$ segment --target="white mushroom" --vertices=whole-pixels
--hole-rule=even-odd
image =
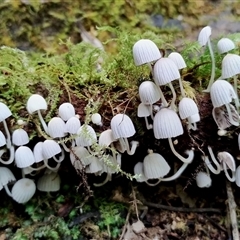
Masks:
[[[185,163],[191,163],[193,159],[194,155],[193,149],[189,151],[189,157],[185,158],[175,151],[172,141],[172,138],[180,135],[183,134],[183,128],[180,120],[178,116],[175,111],[171,110],[172,109],[163,108],[156,114],[154,120],[153,125],[153,129],[154,135],[156,139],[168,139],[170,147],[174,155],[178,158]]]
[[[139,163],[135,164],[134,169],[134,174],[139,176],[136,178],[137,183],[138,182],[145,182],[149,179],[144,175],[143,167],[143,163],[141,162],[137,162]]]
[[[67,121],[72,117],[76,116],[75,115],[75,111],[74,107],[71,103],[67,102],[63,103],[60,105],[58,110],[58,114],[62,120]]]
[[[19,146],[25,145],[29,143],[29,138],[28,134],[24,129],[20,128],[15,130],[14,130],[12,134],[12,142],[14,145]]]
[[[0,167],[0,189],[1,191],[3,187],[4,188],[7,194],[11,197],[12,197],[12,195],[8,187],[8,184],[16,181],[16,179],[11,170],[5,167]]]
[[[103,125],[102,122],[102,118],[100,114],[98,113],[94,113],[93,115],[92,113],[91,119],[92,123],[98,125],[98,126],[102,126]]]
[[[234,49],[235,49],[235,45],[233,41],[231,39],[227,38],[222,38],[218,41],[217,46],[218,52],[221,54],[226,53]]]
[[[13,145],[11,143],[9,150],[8,148],[9,152],[10,156],[9,156],[8,160],[4,160],[1,158],[2,156],[6,151],[6,149],[1,149],[0,152],[0,162],[5,165],[11,164],[14,160],[14,154],[15,150]],[[1,130],[0,132],[0,147],[1,147],[7,144],[7,141],[3,133],[2,132]]]
[[[54,172],[49,172],[51,173],[46,173],[44,174],[38,179],[37,184],[37,188],[39,191],[46,192],[54,192],[59,191],[60,187],[60,177],[58,173]]]
[[[148,120],[148,116],[152,115],[152,110],[150,105],[145,105],[144,103],[140,103],[138,106],[137,112],[137,116],[140,117],[144,117],[146,126],[147,129],[149,129],[147,130],[152,129],[152,124],[149,124]]]
[[[240,167],[239,165],[236,169],[235,176],[236,179],[235,182],[238,187],[240,187]]]
[[[196,183],[199,188],[207,188],[211,186],[212,182],[210,175],[205,172],[201,171],[197,173],[196,179]]]

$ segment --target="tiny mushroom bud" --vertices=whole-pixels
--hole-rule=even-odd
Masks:
[[[98,113],[94,113],[93,115],[92,113],[91,119],[92,123],[93,123],[99,126],[102,126],[102,118],[100,114]]]
[[[199,188],[207,188],[211,186],[212,181],[209,174],[208,174],[205,172],[201,171],[197,173],[196,179],[196,183]]]

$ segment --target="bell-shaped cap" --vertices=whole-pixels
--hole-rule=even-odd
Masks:
[[[3,133],[2,132],[1,130],[0,133],[0,147],[1,147],[5,145],[6,145],[6,139]]]
[[[58,117],[54,117],[49,121],[48,126],[48,134],[53,138],[60,138],[65,136],[66,135],[65,128],[65,123],[62,118]]]
[[[12,115],[12,113],[10,109],[9,109],[7,105],[1,102],[0,103],[0,122],[4,121],[6,119]]]
[[[35,161],[34,155],[32,151],[29,147],[25,146],[19,146],[15,152],[15,162],[17,167],[19,168],[23,168],[28,167],[34,163]]]
[[[219,107],[225,104],[227,104],[237,97],[235,92],[231,84],[228,81],[219,79],[215,81],[211,87],[210,91],[210,95],[212,103],[214,107]]]
[[[50,172],[52,173],[44,174],[38,179],[37,184],[37,188],[39,191],[46,192],[54,192],[59,191],[60,187],[60,178],[59,174],[55,172]]]
[[[59,107],[58,112],[58,114],[61,119],[65,121],[70,120],[68,119],[75,116],[75,111],[74,107],[71,103],[67,102],[64,102],[66,103],[62,103]]]
[[[211,186],[212,182],[212,181],[209,175],[205,172],[200,171],[200,172],[197,173],[196,179],[196,183],[199,188],[207,188]]]
[[[219,152],[217,156],[217,159],[218,157],[220,163],[222,164],[225,163],[228,168],[234,172],[236,171],[236,166],[235,161],[232,155],[229,153],[225,151],[221,152]]]
[[[211,27],[209,26],[205,26],[207,27],[202,28],[198,36],[198,41],[200,45],[201,46],[205,46],[207,44],[209,37],[210,39],[211,33]]]
[[[86,171],[88,173],[93,173],[97,174],[101,172],[103,168],[102,164],[98,158],[94,156],[93,155],[92,162],[87,166]]]
[[[87,149],[81,146],[75,146],[77,147],[72,147],[72,149],[73,153],[77,156],[84,166],[89,165],[94,159],[93,160],[94,156],[93,155],[89,153]],[[72,163],[73,165],[73,162]]]
[[[153,77],[156,84],[160,86],[163,85],[164,85],[174,80],[176,80],[180,78],[180,74],[178,69],[174,61],[169,58],[161,58],[155,63],[153,71]]]
[[[14,184],[11,193],[12,191],[12,198],[17,202],[21,204],[23,204],[27,202],[32,198],[35,193],[36,189],[36,185],[35,185],[34,181],[28,178],[23,178],[19,180]]]
[[[183,134],[183,129],[181,121],[176,112],[170,109],[164,108],[163,108],[155,115],[153,123],[153,129],[154,135],[156,139],[160,139],[171,138],[176,137],[182,134]]]
[[[17,146],[21,146],[29,143],[29,138],[28,134],[24,129],[20,128],[21,129],[17,129],[13,131],[12,136],[12,143]]]
[[[44,159],[49,159],[58,154],[61,153],[61,148],[59,144],[54,140],[50,140],[48,139],[44,141],[42,145],[42,152]]]
[[[151,107],[148,105],[143,104],[145,103],[140,103],[138,106],[137,112],[137,116],[140,117],[147,117],[151,115]]]
[[[95,131],[90,125],[84,124],[79,128],[77,132],[77,136],[75,140],[77,146],[91,146],[92,144],[96,143],[97,139],[96,133]]]
[[[161,54],[156,44],[152,41],[148,39],[139,39],[134,45],[132,50],[133,52],[133,56],[134,62],[136,66],[139,66],[144,64],[153,62],[161,58]]]
[[[166,161],[161,155],[157,153],[153,153],[151,150],[147,156],[145,156],[143,163],[143,171],[145,176],[149,179],[154,179],[161,178],[168,174],[170,170],[170,167]]]
[[[81,123],[78,117],[76,116],[72,116],[74,117],[69,118],[65,124],[65,132],[72,134],[77,134],[78,129],[81,127]]]
[[[179,114],[181,119],[183,119],[187,118],[191,116],[199,113],[198,107],[197,106],[193,99],[185,97],[184,98],[183,97],[179,103]]]
[[[138,162],[134,167],[134,174],[139,176],[136,178],[137,183],[138,182],[144,182],[148,180],[148,178],[144,175],[143,168],[143,164],[142,162]]]
[[[139,96],[142,103],[147,104],[153,104],[160,100],[160,92],[158,87],[154,82],[150,81],[145,81],[141,83],[139,87]]]
[[[16,179],[12,172],[9,168],[5,167],[0,167],[0,191],[3,187],[4,186],[8,184],[8,183],[15,182],[16,180]]]
[[[104,147],[108,147],[112,142],[116,141],[113,136],[112,130],[110,129],[108,129],[104,131],[100,134],[99,139],[98,141],[100,146]]]
[[[33,151],[34,156],[35,160],[36,163],[40,162],[44,160],[43,151],[43,142],[39,141],[41,142],[39,142],[34,146]]]
[[[35,112],[39,110],[47,110],[47,105],[46,101],[41,95],[37,94],[34,94],[30,96],[27,102],[27,106],[26,107],[29,114],[33,114]]]
[[[235,45],[233,41],[231,39],[227,38],[222,38],[218,41],[217,46],[218,52],[221,54],[226,53],[234,49],[235,49]]]
[[[130,137],[134,135],[136,131],[132,121],[129,116],[128,116],[125,114],[117,114],[112,118],[111,123],[110,123],[113,135],[114,138],[117,139],[122,138],[126,138]]]
[[[231,54],[229,53],[223,58],[222,63],[222,72],[221,76],[223,79],[230,78],[240,73],[240,56],[236,54]]]
[[[186,64],[185,61],[180,53],[176,52],[173,52],[169,54],[168,58],[169,58],[174,61],[174,62],[179,70],[185,68],[186,68]]]

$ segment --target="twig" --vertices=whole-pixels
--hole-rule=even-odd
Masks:
[[[125,225],[124,226],[120,237],[119,240],[122,240],[126,231],[127,227],[127,226],[129,223],[129,219],[131,214],[131,210],[132,206],[130,206],[128,212],[127,217],[126,215]]]
[[[213,225],[221,230],[226,233],[228,233],[228,232],[224,227],[219,224],[213,219],[205,215],[204,217],[208,219],[211,223]]]
[[[240,239],[239,234],[237,221],[236,208],[236,203],[234,199],[234,196],[232,191],[231,184],[230,182],[226,180],[226,187],[228,199],[228,204],[230,217],[232,228],[232,234],[233,240],[238,240]]]
[[[161,209],[170,211],[183,212],[192,212],[201,213],[205,212],[220,213],[218,214],[222,213],[222,211],[221,209],[213,208],[192,208],[176,207],[170,206],[159,204],[152,203],[150,202],[144,201],[143,204],[147,206]]]

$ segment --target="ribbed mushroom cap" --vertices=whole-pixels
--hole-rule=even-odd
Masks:
[[[19,146],[15,152],[15,162],[17,167],[19,168],[23,168],[28,167],[34,163],[35,161],[35,159],[32,151],[29,147],[25,146]]]
[[[140,117],[147,117],[151,115],[151,107],[148,105],[143,104],[145,103],[140,103],[138,106],[137,112],[137,116]]]
[[[37,188],[39,191],[46,192],[54,192],[59,191],[60,187],[60,178],[59,174],[55,172],[50,172],[52,173],[42,175],[38,180],[37,183]]]
[[[142,103],[147,104],[153,104],[157,102],[160,98],[160,94],[158,86],[153,82],[151,81],[145,81],[141,83],[139,87],[139,96]]]
[[[185,68],[186,68],[186,64],[185,61],[180,53],[176,52],[173,52],[169,54],[168,58],[169,58],[174,61],[174,62],[179,70]]]
[[[160,86],[163,85],[164,85],[174,80],[176,80],[180,78],[180,74],[178,69],[174,61],[169,58],[161,58],[155,63],[153,71],[153,75],[155,83]]]
[[[8,107],[8,106],[1,102],[0,103],[0,122],[1,122],[12,115],[12,113]]]
[[[132,121],[129,116],[128,116],[125,114],[117,114],[112,118],[111,123],[110,123],[113,135],[114,138],[116,139],[123,138],[127,138],[133,136],[135,133],[136,132]]]
[[[107,154],[109,155],[105,155],[104,158],[106,158],[105,160],[107,160],[108,164],[105,163],[103,159],[102,161],[99,162],[102,164],[102,172],[104,172],[112,174],[116,173],[117,169],[116,166],[117,168],[118,163],[116,159],[111,155]]]
[[[138,66],[155,61],[161,58],[161,54],[156,44],[152,41],[148,39],[141,39],[135,43],[132,50],[133,52],[133,56],[135,65]]]
[[[199,33],[198,37],[198,41],[201,46],[205,46],[207,43],[207,42],[211,35],[211,27],[209,26],[205,26],[207,27],[202,28],[200,32]]]
[[[2,132],[1,130],[0,133],[0,147],[1,147],[5,145],[6,145],[6,139],[3,133]]]
[[[75,116],[75,111],[74,107],[71,103],[67,102],[63,103],[59,106],[58,113],[61,119],[65,121],[66,121],[70,120],[68,119]]]
[[[58,154],[61,152],[61,148],[59,144],[56,141],[52,140],[45,140],[42,145],[42,152],[44,159],[49,159]]]
[[[240,187],[240,166],[238,166],[235,173],[236,180],[235,181],[237,186]]]
[[[87,173],[96,173],[96,174],[102,171],[103,167],[102,164],[97,157],[93,156],[92,161],[87,167],[86,170]]]
[[[53,138],[60,138],[65,136],[66,135],[65,128],[65,123],[62,118],[58,117],[54,117],[49,121],[48,126],[48,134]]]
[[[35,111],[42,110],[47,110],[47,105],[46,101],[41,95],[37,94],[34,94],[30,96],[27,102],[27,106],[26,107],[29,114],[31,114],[35,112]]]
[[[3,187],[4,186],[8,184],[8,183],[16,181],[16,179],[12,172],[9,168],[5,167],[0,167],[0,191]]]
[[[69,118],[66,123],[65,126],[65,132],[67,132],[71,134],[77,134],[78,129],[81,127],[81,123],[78,117],[74,116],[70,118]]]
[[[152,151],[146,156],[145,157],[143,163],[143,170],[144,174],[148,179],[152,179],[161,178],[168,174],[170,170],[170,167],[166,161],[160,154],[156,153],[153,153]]]
[[[17,202],[21,204],[23,204],[27,202],[32,198],[35,193],[36,189],[36,186],[33,180],[27,178],[23,178],[19,180],[14,184],[14,185],[11,192],[12,192],[12,198]]]
[[[39,142],[34,146],[33,151],[33,152],[35,160],[36,163],[40,162],[44,160],[43,151],[43,142]]]
[[[180,118],[178,116],[176,112],[170,109],[164,108],[163,108],[155,115],[153,123],[153,130],[155,138],[158,139],[172,138],[180,135],[183,134],[183,129]]]
[[[140,175],[137,179],[136,177],[136,181],[139,182],[144,182],[148,180],[148,178],[144,175],[143,168],[143,164],[142,162],[138,162],[134,167],[134,174],[136,175]]]
[[[72,148],[73,153],[79,158],[83,165],[85,165],[85,166],[90,164],[94,159],[93,160],[94,156],[93,155],[89,153],[87,149],[81,146],[77,146]]]
[[[236,166],[235,161],[232,155],[229,153],[225,151],[221,152],[219,152],[217,156],[217,159],[218,157],[220,163],[223,163],[224,162],[230,170],[235,171],[236,171]]]
[[[179,114],[181,119],[183,119],[187,118],[191,116],[199,113],[198,107],[197,106],[193,99],[185,97],[184,98],[183,97],[179,103]]]
[[[203,188],[207,187],[207,188],[211,186],[212,181],[210,177],[207,173],[203,172],[198,172],[196,178],[196,183],[199,188]]]
[[[231,39],[227,38],[222,38],[218,41],[217,46],[218,52],[221,54],[226,53],[234,49],[235,49],[235,45],[233,41]]]
[[[228,81],[218,79],[220,80],[216,80],[211,87],[210,91],[210,95],[212,103],[214,107],[219,107],[225,104],[227,104],[237,97],[234,90],[232,86]]]
[[[77,146],[90,146],[96,142],[97,140],[97,138],[95,130],[89,125],[84,124],[78,129],[77,134],[78,135],[75,140]]]
[[[99,139],[98,141],[100,146],[104,147],[108,147],[112,142],[116,141],[113,136],[112,130],[110,129],[108,129],[104,131],[100,134]]]
[[[21,129],[17,129],[13,131],[12,136],[12,142],[14,145],[19,146],[24,145],[29,143],[29,138],[28,134],[25,130],[20,128]]]
[[[223,58],[222,63],[222,78],[229,78],[240,73],[240,56],[235,54],[231,54],[229,53]]]

